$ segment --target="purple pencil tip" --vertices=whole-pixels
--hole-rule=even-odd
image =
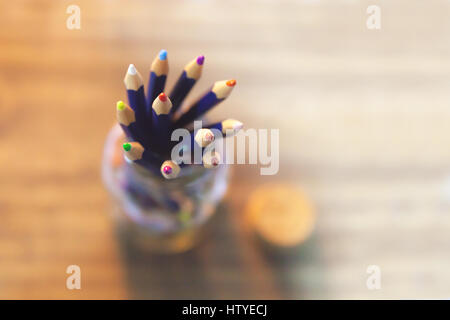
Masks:
[[[200,56],[198,56],[197,59],[197,64],[199,65],[203,65],[205,57],[202,55]]]

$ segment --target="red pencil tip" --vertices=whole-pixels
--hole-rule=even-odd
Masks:
[[[159,96],[159,99],[164,102],[167,100],[167,97],[165,93],[161,93]]]
[[[227,86],[232,87],[236,85],[236,80],[232,79],[233,80],[228,80],[226,83]]]

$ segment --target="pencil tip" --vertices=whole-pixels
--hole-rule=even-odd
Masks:
[[[132,75],[135,75],[137,72],[135,67],[134,64],[130,64],[127,72]]]
[[[211,132],[207,132],[206,134],[205,132],[204,140],[210,142],[212,142],[214,140],[214,136]]]
[[[131,149],[131,144],[129,143],[124,143],[123,145],[123,149],[126,151],[130,151]]]
[[[237,120],[235,120],[233,124],[233,129],[236,131],[240,131],[243,127],[243,123]]]
[[[172,168],[169,166],[167,165],[163,167],[163,173],[169,175],[172,173]]]
[[[203,65],[205,58],[203,55],[201,55],[197,57],[197,64],[199,65]]]
[[[161,166],[160,170],[163,176],[167,179],[172,179],[177,177],[180,171],[180,167],[174,162],[170,160],[166,160]]]
[[[229,79],[226,83],[226,85],[230,87],[234,87],[236,84],[236,80],[232,79],[230,81]]]
[[[165,102],[167,99],[167,97],[165,93],[164,92],[159,95],[159,100],[162,100],[160,101]]]
[[[121,111],[125,109],[125,105],[123,101],[118,101],[116,105],[118,111],[119,110]]]
[[[217,152],[206,152],[203,156],[202,158],[203,162],[203,166],[206,168],[212,168],[216,167],[220,164],[221,160],[220,154]]]
[[[167,51],[163,49],[159,52],[159,59],[162,60],[166,60],[167,58]]]
[[[215,138],[213,133],[210,129],[204,128],[200,128],[195,134],[194,139],[197,144],[202,147],[204,147],[208,146],[211,142],[215,140]]]

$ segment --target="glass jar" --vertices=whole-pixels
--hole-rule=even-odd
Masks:
[[[153,173],[139,165],[125,160],[122,150],[124,135],[119,125],[115,125],[110,131],[105,144],[102,167],[102,173],[103,181],[113,200],[112,212],[117,224],[119,233],[141,249],[164,252],[181,252],[189,249],[198,241],[201,229],[214,213],[218,204],[224,196],[228,184],[229,168],[223,164],[214,169],[207,169],[200,165],[195,165],[183,167],[179,177],[168,181],[160,174]]]

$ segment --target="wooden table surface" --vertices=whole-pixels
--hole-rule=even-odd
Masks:
[[[0,298],[51,299],[178,298],[448,298],[450,294],[450,99],[450,2],[442,0],[416,1],[310,1],[45,1],[3,1],[0,9]],[[235,77],[239,82],[231,97],[211,114],[213,118],[230,117],[241,119],[248,128],[280,128],[280,174],[260,177],[258,167],[238,166],[225,201],[213,223],[211,236],[195,250],[176,256],[145,255],[127,249],[116,236],[108,211],[109,200],[100,178],[100,161],[105,137],[114,120],[114,101],[126,98],[122,80],[128,64],[133,62],[146,78],[152,58],[162,48],[168,49],[171,73],[168,82],[171,87],[185,63],[200,52],[207,57],[203,76],[190,98],[195,97],[215,80]],[[316,206],[318,219],[314,236],[295,252],[271,252],[258,245],[241,222],[242,210],[253,187],[271,181],[287,181],[301,185]],[[66,290],[66,266],[78,264],[82,271],[82,290]],[[372,3],[381,6],[381,30],[366,29],[366,8]],[[75,2],[81,9],[81,30],[66,29],[67,7]],[[382,277],[380,290],[367,290],[368,265],[379,265]]]

